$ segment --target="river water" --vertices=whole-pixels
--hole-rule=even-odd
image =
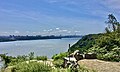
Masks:
[[[61,39],[53,39],[39,40],[33,40],[19,41],[5,42],[0,42],[0,54],[9,53],[6,55],[11,56],[26,55],[30,53],[31,52],[35,52],[33,53],[37,56],[48,56],[46,57],[50,58],[55,54],[57,54],[61,52],[66,52],[68,50],[69,46],[70,43],[72,45],[77,42],[80,38],[63,38]],[[0,62],[0,69],[3,65],[3,62]]]
[[[46,57],[50,58],[55,54],[57,54],[61,52],[66,52],[68,49],[68,45],[70,44],[72,45],[77,42],[80,38],[64,38],[62,39],[53,39],[39,40],[32,40],[20,41],[6,42],[0,42],[0,54],[7,53],[9,53],[6,55],[15,56],[22,55],[26,55],[30,53],[30,52],[34,52],[36,54],[34,55],[41,56],[48,56]]]

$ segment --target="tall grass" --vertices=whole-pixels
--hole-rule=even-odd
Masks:
[[[91,71],[85,68],[81,67],[78,69],[65,68],[61,68],[57,67],[58,68],[53,68],[47,64],[43,63],[33,62],[28,62],[30,63],[23,62],[25,63],[20,63],[16,65],[16,66],[11,69],[11,72],[94,72],[92,71]]]
[[[23,62],[25,63],[20,63],[14,67],[13,67],[11,71],[14,72],[50,72],[52,68],[52,67],[47,64],[43,63],[33,62],[28,62],[30,63]]]

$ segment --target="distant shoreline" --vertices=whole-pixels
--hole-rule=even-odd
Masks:
[[[11,41],[13,40],[9,41],[0,41],[1,42],[9,42],[20,41],[32,41],[30,40],[17,40]],[[34,40],[49,40],[47,39],[31,39]],[[61,38],[53,38],[56,39],[63,39]]]
[[[83,36],[7,36],[1,37],[0,35],[0,42],[9,42],[16,41],[20,41],[33,40],[44,40],[53,39],[57,39],[70,38],[81,38]]]

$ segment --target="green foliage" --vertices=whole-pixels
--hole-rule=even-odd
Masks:
[[[69,49],[71,50],[69,51],[74,52],[76,50],[80,50],[81,54],[82,53],[86,52],[89,48],[93,47],[96,43],[96,40],[103,35],[105,34],[88,34],[90,35],[86,35],[81,38],[83,39],[81,39]]]
[[[9,58],[11,59],[11,61],[8,65],[8,66],[12,66],[17,64],[21,62],[29,60],[28,58],[29,57],[25,55],[19,56],[21,55],[18,56],[13,58]]]
[[[12,66],[17,64],[21,62],[24,62],[25,61],[34,59],[34,52],[30,52],[27,57],[27,55],[24,55],[20,56],[20,55],[16,57],[12,57],[8,56],[6,57],[10,57],[8,58],[12,61],[8,63],[8,66]]]
[[[95,72],[95,71],[87,69],[87,68],[83,67],[77,68],[79,69],[66,68],[62,68],[58,67],[53,69],[52,67],[48,65],[43,63],[33,62],[28,63],[24,62],[22,63],[20,63],[15,66],[11,69],[11,72]]]
[[[14,59],[14,57],[8,56],[5,55],[7,54],[0,54],[0,57],[5,61],[5,65],[4,65],[6,68],[11,61],[11,59]]]
[[[113,14],[109,14],[108,17],[108,21],[105,22],[108,24],[109,31],[112,31],[110,32],[115,31],[116,31],[116,25],[115,25],[117,22],[117,20]]]
[[[107,53],[107,51],[104,47],[102,48],[101,48],[97,46],[93,46],[95,47],[91,47],[91,48],[87,50],[87,53],[91,53],[98,54],[103,54]]]
[[[44,63],[32,62],[28,62],[30,63],[23,62],[25,63],[20,63],[13,68],[12,71],[13,72],[50,72],[52,68],[50,68],[52,67]]]
[[[18,55],[17,58],[18,59],[24,60],[28,60],[28,56],[26,55],[21,55],[23,56]]]
[[[36,59],[39,60],[44,60],[42,61],[47,60],[47,56],[37,56]]]
[[[76,50],[77,49],[78,49],[82,52],[80,53],[92,52],[90,53],[95,53],[97,54],[97,58],[100,59],[110,61],[120,61],[120,24],[117,20],[113,14],[109,14],[108,17],[108,21],[105,22],[108,24],[108,27],[105,28],[106,32],[107,33],[96,34],[92,34],[86,35],[75,44],[70,48],[71,53],[72,52]]]
[[[34,52],[30,52],[28,55],[29,59],[30,60],[34,59]]]
[[[53,60],[53,64],[56,66],[54,67],[61,68],[63,64],[63,59],[59,59],[54,61]]]
[[[56,60],[60,59],[64,59],[63,58],[68,56],[68,52],[64,52],[66,53],[62,53],[54,55],[53,55],[52,59]]]
[[[85,36],[73,46],[72,46],[71,50],[76,49],[74,50],[78,49],[75,47],[78,46],[80,51],[83,53],[89,52],[97,54],[97,58],[100,59],[110,61],[120,61],[120,34],[116,32],[110,32],[112,33],[98,34],[94,35],[94,34],[90,36],[88,35]],[[85,45],[83,44],[86,43]],[[90,39],[92,40],[89,40]]]
[[[109,29],[106,27],[105,29],[106,33],[110,33]]]
[[[5,54],[0,54],[0,55],[5,62],[5,66],[4,64],[5,67],[10,66],[17,65],[17,64],[25,61],[34,60],[32,59],[36,60],[34,59],[39,60],[44,60],[42,61],[47,60],[47,56],[39,56],[35,57],[34,54],[34,52],[29,53],[31,54],[25,55],[20,56],[20,55],[16,57],[8,56]]]
[[[92,71],[87,70],[89,69],[82,68],[78,69],[80,68],[77,69],[67,68],[62,68],[63,60],[64,59],[60,59],[62,58],[53,61],[53,63],[55,67],[56,68],[54,68],[49,65],[45,63],[41,63],[36,61],[29,61],[29,56],[24,55],[22,56],[14,57],[3,55],[6,59],[6,56],[9,60],[10,58],[10,62],[8,62],[8,66],[10,66],[12,67],[8,70],[10,71],[11,69],[11,72],[94,72]],[[46,60],[46,56],[38,56],[38,61],[39,59],[42,60],[40,59]],[[60,53],[63,54],[62,56],[69,54],[67,53]],[[36,56],[36,58],[34,57],[36,60],[37,58]],[[2,70],[3,72],[5,71],[3,70]]]

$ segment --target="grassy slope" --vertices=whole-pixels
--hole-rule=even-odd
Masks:
[[[96,34],[90,34],[85,36],[81,39],[74,45],[70,48],[71,53],[72,52],[76,50],[76,49],[80,50],[81,53],[89,53],[87,52],[95,53],[97,54],[97,58],[100,59],[108,61],[115,61],[119,62],[120,60],[120,33],[115,32],[111,32],[111,33]]]

